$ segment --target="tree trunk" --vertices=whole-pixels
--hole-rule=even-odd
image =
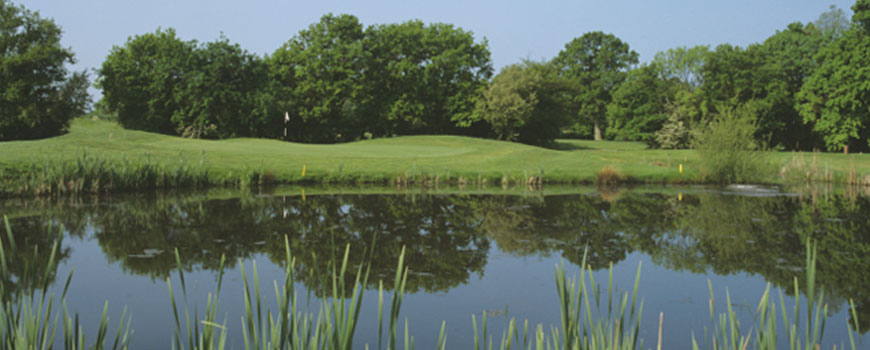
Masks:
[[[594,140],[597,141],[602,141],[601,130],[598,120],[594,121]]]

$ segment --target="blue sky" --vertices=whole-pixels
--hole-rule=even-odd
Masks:
[[[54,20],[64,29],[63,44],[73,49],[79,62],[73,69],[98,68],[113,45],[122,45],[130,36],[153,31],[159,27],[173,27],[183,40],[212,41],[223,33],[232,41],[257,54],[271,53],[300,30],[317,21],[325,12],[355,14],[364,25],[401,22],[411,19],[449,23],[473,32],[478,40],[487,38],[496,70],[525,58],[538,60],[552,58],[572,39],[586,32],[598,30],[615,34],[639,53],[641,62],[649,61],[656,52],[679,46],[733,44],[742,46],[761,41],[795,21],[812,22],[832,4],[844,9],[850,19],[853,0],[737,0],[725,1],[691,0],[666,0],[482,1],[472,0],[410,1],[349,1],[321,0],[308,1],[152,0],[11,0]]]

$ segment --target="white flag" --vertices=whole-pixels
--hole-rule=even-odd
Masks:
[[[284,117],[285,123],[290,121],[289,114],[289,112],[285,112],[285,119]]]

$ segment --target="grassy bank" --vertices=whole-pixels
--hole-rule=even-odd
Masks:
[[[73,122],[70,133],[48,140],[0,142],[0,193],[10,194],[21,193],[95,192],[148,188],[203,186],[221,184],[243,185],[253,183],[341,183],[438,184],[539,185],[543,183],[590,183],[614,181],[620,182],[641,183],[698,183],[698,153],[690,150],[648,150],[640,143],[563,140],[550,149],[497,141],[453,136],[417,136],[390,138],[331,145],[302,144],[258,139],[235,139],[220,141],[187,139],[124,129],[112,122],[78,119]],[[763,177],[767,183],[814,181],[870,183],[870,155],[857,155],[772,152],[767,154],[771,171]]]

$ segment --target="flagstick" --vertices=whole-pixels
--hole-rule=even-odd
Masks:
[[[285,126],[284,129],[284,135],[285,141],[287,138],[287,125],[289,121],[289,112],[285,112],[284,121]]]

